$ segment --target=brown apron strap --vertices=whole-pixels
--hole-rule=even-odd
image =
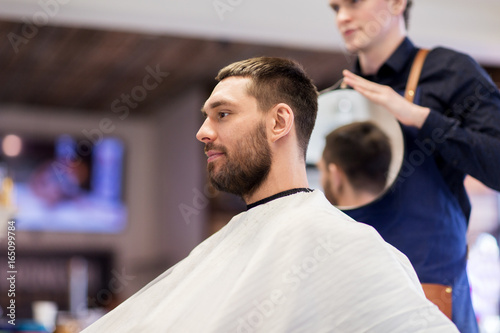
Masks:
[[[420,49],[415,57],[412,65],[407,83],[404,97],[409,101],[413,103],[414,98],[421,72],[425,59],[430,50],[426,49]]]
[[[441,312],[443,312],[451,321],[452,315],[452,287],[440,284],[422,283],[422,287],[424,291],[426,298],[436,305],[437,305]],[[415,57],[411,68],[404,95],[405,99],[413,103],[422,68],[425,60],[429,51],[428,49],[420,49]]]
[[[422,287],[424,291],[426,298],[436,305],[437,305],[440,310],[451,320],[452,316],[452,288],[453,287],[439,284],[422,283]]]

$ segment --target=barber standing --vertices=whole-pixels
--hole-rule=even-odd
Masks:
[[[426,58],[412,103],[403,97],[412,64],[419,49],[407,38],[407,22],[412,0],[330,0],[330,5],[336,14],[337,26],[344,39],[348,51],[358,54],[354,72],[344,70],[344,82],[375,103],[384,106],[399,120],[404,134],[405,154],[402,169],[392,188],[381,198],[365,206],[344,211],[356,220],[375,226],[384,239],[406,254],[415,268],[424,289],[428,286],[435,295],[428,297],[441,307],[447,307],[447,292],[452,296],[452,319],[461,332],[478,332],[477,324],[472,306],[466,270],[467,251],[466,234],[471,207],[463,183],[465,176],[469,174],[495,190],[500,190],[500,93],[485,71],[469,56],[441,47],[431,50]]]

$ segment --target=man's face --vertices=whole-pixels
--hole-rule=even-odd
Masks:
[[[237,77],[228,77],[217,85],[209,98],[205,103],[202,110],[206,117],[205,121],[196,135],[197,139],[205,144],[205,152],[208,157],[207,166],[210,181],[216,189],[242,196],[249,195],[260,186],[267,176],[271,167],[271,151],[267,139],[264,113],[259,108],[256,99],[247,93],[247,86],[251,82],[249,78]]]
[[[330,5],[336,14],[336,20],[337,26],[345,42],[347,50],[354,53],[367,51],[374,46],[382,43],[383,39],[388,35],[389,31],[393,28],[397,18],[391,14],[390,7],[392,0],[329,0]]]
[[[331,204],[336,205],[338,204],[338,200],[337,196],[334,192],[334,188],[332,182],[333,181],[327,166],[326,163],[323,158],[318,162],[317,166],[320,172],[321,178],[321,183],[324,193],[326,197],[330,202]]]

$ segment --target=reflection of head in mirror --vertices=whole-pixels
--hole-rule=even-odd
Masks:
[[[381,129],[370,121],[353,123],[340,127],[333,131],[327,136],[322,158],[318,166],[321,173],[321,181],[326,196],[332,204],[344,207],[361,206],[374,200],[385,189],[391,158],[391,150],[390,139]]]

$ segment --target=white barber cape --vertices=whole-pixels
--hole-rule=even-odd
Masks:
[[[122,332],[177,332],[181,333],[232,332],[242,333],[259,332],[406,332],[458,332],[454,325],[431,303],[426,300],[414,270],[406,257],[382,239],[372,227],[354,221],[331,205],[320,191],[309,193],[299,193],[279,198],[253,208],[236,216],[223,228],[195,248],[189,256],[161,275],[115,309],[86,329],[83,333]]]

